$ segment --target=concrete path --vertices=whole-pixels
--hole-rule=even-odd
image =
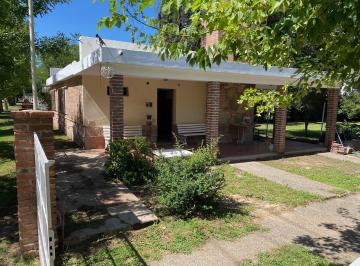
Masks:
[[[331,199],[327,201],[314,203],[304,207],[299,207],[291,211],[283,213],[279,215],[266,217],[260,224],[270,231],[254,233],[234,241],[227,241],[209,240],[202,248],[198,249],[190,254],[174,254],[165,256],[161,261],[149,263],[152,265],[164,265],[181,266],[185,265],[208,266],[239,265],[239,263],[245,259],[254,259],[261,252],[269,251],[287,244],[301,244],[324,256],[330,260],[347,265],[360,256],[360,194],[354,194],[348,197]]]
[[[333,159],[341,160],[343,161],[347,161],[360,164],[360,158],[353,155],[344,155],[331,152],[326,152],[328,153],[320,153],[316,155],[318,155]]]
[[[111,181],[106,179],[104,175],[104,166],[105,158],[104,154],[97,151],[70,150],[57,153],[56,161],[57,179],[57,204],[60,213],[64,210],[66,214],[75,213],[89,213],[84,221],[91,220],[91,212],[102,217],[97,219],[96,223],[84,222],[83,227],[71,233],[65,238],[65,243],[69,245],[77,244],[92,236],[115,230],[123,230],[142,227],[148,224],[152,223],[158,219],[128,188],[121,183]]]
[[[297,190],[305,191],[310,193],[317,194],[323,197],[327,198],[336,196],[336,194],[331,192],[335,190],[336,188],[329,185],[306,178],[302,176],[296,175],[267,165],[259,162],[246,162],[244,163],[231,164],[232,166],[237,168],[241,170],[266,179],[275,182],[285,185]]]

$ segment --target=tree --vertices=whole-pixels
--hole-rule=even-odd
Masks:
[[[0,100],[16,96],[25,88],[29,86],[30,78],[30,58],[29,38],[27,20],[27,0],[2,0],[0,3],[0,58]],[[69,2],[69,0],[36,0],[34,3],[34,13],[37,15],[43,15],[51,11],[55,4]]]
[[[50,67],[62,68],[74,61],[78,59],[79,55],[77,42],[76,44],[78,35],[76,34],[72,36],[67,36],[63,33],[58,33],[57,35],[50,37],[42,37],[36,41],[37,61],[38,61],[37,68],[37,78],[38,96],[42,99],[49,104],[50,99],[48,94],[42,93],[42,89],[46,84],[46,80],[50,75]]]
[[[57,35],[50,37],[42,37],[36,41],[36,47],[38,63],[37,69],[39,77],[39,81],[43,86],[47,77],[48,78],[50,74],[50,68],[53,67],[62,68],[74,61],[78,59],[79,55],[77,42],[77,35],[67,36],[63,33],[58,33]]]
[[[350,90],[352,91],[347,92],[343,95],[342,96],[340,103],[340,108],[339,113],[345,116],[347,119],[352,120],[354,119],[359,120],[360,118],[360,92],[355,90]]]
[[[318,122],[321,117],[323,106],[324,103],[326,98],[324,90],[319,91],[315,90],[310,90],[309,92],[302,97],[297,99],[293,101],[292,106],[302,114],[302,118],[304,119],[304,124],[305,128],[304,129],[306,138],[308,135],[308,127],[310,122],[313,121]],[[297,88],[293,88],[293,90],[297,90]]]
[[[299,77],[295,85],[307,91],[310,87],[332,87],[345,84],[349,87],[357,88],[360,84],[360,18],[359,14],[360,6],[360,1],[326,0],[246,0],[242,1],[234,0],[168,0],[164,1],[146,0],[107,0],[111,7],[109,16],[102,18],[99,22],[99,26],[114,27],[123,27],[127,30],[138,32],[138,42],[146,43],[158,50],[161,57],[176,59],[184,55],[188,63],[199,66],[204,69],[220,63],[232,55],[235,60],[257,65],[263,65],[266,70],[274,65],[282,67],[297,66]],[[222,32],[219,42],[208,48],[188,46],[189,42],[203,38],[214,31]],[[175,19],[165,24],[160,23],[156,17],[150,17],[145,14],[148,8],[155,8],[164,15],[170,15]],[[181,16],[181,12],[190,13],[189,23],[182,27],[176,22]],[[140,30],[139,23],[154,29],[148,33]],[[168,42],[169,36],[173,36],[178,42]]]

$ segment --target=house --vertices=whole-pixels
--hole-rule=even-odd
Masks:
[[[266,89],[275,89],[279,86],[295,81],[295,69],[287,68],[281,69],[274,67],[267,71],[262,67],[236,62],[224,62],[205,71],[196,66],[189,66],[184,59],[162,61],[156,54],[130,43],[106,40],[104,45],[100,45],[98,39],[82,36],[79,43],[79,60],[61,69],[52,69],[52,74],[47,81],[51,94],[52,108],[55,112],[54,126],[59,129],[86,149],[103,149],[111,139],[122,138],[126,127],[132,126],[141,127],[144,135],[154,142],[165,143],[171,141],[172,132],[176,132],[177,125],[190,124],[203,124],[206,141],[222,135],[220,149],[225,158],[254,154],[281,154],[303,149],[305,144],[297,144],[285,140],[286,108],[277,108],[275,116],[273,143],[275,148],[271,151],[263,142],[254,141],[254,110],[247,110],[235,102],[246,88],[251,87]],[[324,150],[324,147],[329,148],[335,136],[335,128],[339,89],[328,89],[328,97],[325,146],[306,146],[305,149]],[[217,35],[213,34],[203,41],[203,45],[208,46],[216,41]]]

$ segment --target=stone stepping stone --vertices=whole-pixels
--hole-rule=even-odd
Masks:
[[[129,225],[133,228],[139,228],[152,223],[158,221],[157,216],[152,212],[143,204],[139,202],[130,202],[128,203],[120,204],[115,206],[107,207],[107,210],[110,215],[119,219],[124,223]]]
[[[232,164],[232,166],[237,168],[241,170],[277,183],[290,187],[294,189],[320,195],[321,196],[327,198],[335,197],[337,195],[331,191],[336,191],[336,188],[326,184],[316,181],[307,178],[299,175],[292,174],[283,170],[279,169],[263,164],[259,162],[247,162],[243,163]]]

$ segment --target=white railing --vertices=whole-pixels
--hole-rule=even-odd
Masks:
[[[39,254],[40,262],[42,266],[49,266],[54,264],[55,254],[54,236],[54,232],[52,226],[51,202],[50,197],[50,186],[49,173],[50,167],[54,164],[54,160],[48,160],[36,133],[34,133],[34,149],[35,157],[36,179],[37,206],[38,234],[38,238]]]

